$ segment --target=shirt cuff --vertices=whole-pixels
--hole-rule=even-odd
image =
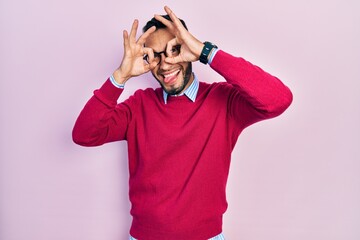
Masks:
[[[113,75],[110,77],[111,84],[112,83],[115,87],[119,88],[124,89],[125,85],[126,84],[121,84],[117,83]]]
[[[216,48],[212,50],[209,57],[208,62],[208,64],[211,64],[212,61],[219,49],[217,48]]]

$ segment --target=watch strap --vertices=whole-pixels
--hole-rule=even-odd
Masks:
[[[199,57],[199,59],[201,63],[206,64],[208,63],[208,59],[209,55],[215,47],[216,48],[218,47],[214,44],[210,42],[206,41],[204,43],[204,46],[201,53]]]

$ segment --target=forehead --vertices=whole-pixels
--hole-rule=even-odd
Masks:
[[[151,48],[156,51],[163,51],[165,48],[168,42],[175,37],[172,33],[171,34],[167,28],[163,28],[165,29],[159,29],[154,32],[146,39],[145,46]]]

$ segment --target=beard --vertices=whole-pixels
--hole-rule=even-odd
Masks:
[[[190,62],[182,72],[183,72],[183,80],[179,87],[171,87],[170,89],[166,88],[162,82],[152,73],[152,74],[157,81],[158,81],[162,88],[167,94],[172,95],[176,95],[182,92],[185,88],[189,82],[192,74],[192,66],[191,62]]]

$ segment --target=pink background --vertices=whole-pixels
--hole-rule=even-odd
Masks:
[[[228,186],[229,208],[225,216],[224,232],[227,239],[260,240],[319,240],[355,240],[360,239],[360,92],[360,13],[360,5],[358,0],[270,1],[221,1],[216,4],[204,0],[150,1],[20,0],[0,0],[0,103],[1,109],[0,140],[0,240],[118,240],[127,238],[130,223],[127,180],[127,165],[126,142],[114,143],[94,148],[83,148],[72,143],[71,132],[75,120],[86,101],[119,64],[122,56],[122,29],[129,29],[135,16],[143,24],[156,13],[164,13],[162,8],[166,3],[181,17],[185,19],[191,32],[202,41],[210,40],[226,51],[243,57],[282,79],[294,92],[294,101],[291,107],[278,118],[257,124],[246,130],[240,138],[234,152]],[[128,97],[135,89],[157,86],[151,74],[129,81],[122,99]],[[205,81],[222,80],[208,67],[197,63],[193,65],[199,77]]]

